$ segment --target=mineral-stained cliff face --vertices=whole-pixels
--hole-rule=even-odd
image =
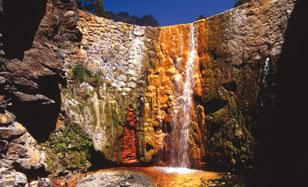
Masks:
[[[185,80],[185,66],[188,59],[190,47],[190,31],[191,25],[178,25],[158,28],[148,27],[142,27],[119,23],[80,12],[81,17],[78,26],[83,35],[81,44],[74,55],[65,57],[65,66],[71,76],[78,80],[77,70],[84,69],[89,75],[71,84],[68,90],[64,92],[64,107],[69,121],[80,125],[92,136],[97,149],[103,151],[108,159],[120,161],[120,140],[123,132],[124,116],[129,104],[133,105],[137,112],[138,156],[140,161],[146,162],[155,161],[163,161],[166,165],[166,158],[171,148],[166,148],[167,137],[176,130],[176,110],[183,110],[176,105]],[[219,15],[195,22],[197,46],[197,54],[194,58],[193,97],[194,104],[191,113],[191,124],[189,128],[189,150],[191,158],[191,167],[200,168],[204,167],[206,162],[209,167],[234,168],[251,167],[254,154],[255,139],[258,135],[258,129],[267,123],[267,116],[274,107],[272,102],[274,85],[273,79],[280,54],[287,22],[294,4],[293,0],[267,1],[249,3]]]
[[[91,137],[96,150],[100,151],[106,159],[120,163],[127,158],[121,158],[123,134],[125,124],[125,115],[130,104],[135,109],[137,144],[137,157],[140,162],[150,162],[163,165],[169,165],[173,152],[182,146],[179,139],[180,133],[178,123],[184,123],[180,119],[184,114],[182,93],[187,77],[187,61],[192,60],[192,104],[188,110],[190,114],[188,130],[188,147],[190,166],[194,168],[249,169],[253,164],[255,145],[259,138],[262,127],[266,126],[268,117],[274,106],[275,71],[279,60],[289,17],[293,9],[295,0],[273,0],[255,1],[215,16],[189,24],[161,27],[141,27],[113,21],[77,11],[75,1],[50,0],[39,5],[37,9],[28,12],[30,4],[25,3],[23,10],[15,11],[14,0],[0,0],[0,21],[5,27],[0,27],[0,109],[3,114],[5,109],[15,114],[18,122],[22,123],[35,138],[44,139],[57,126],[77,125]],[[8,20],[18,17],[25,19],[12,22]],[[15,45],[15,38],[19,38],[20,45]],[[67,87],[60,92],[60,84],[65,88],[67,80]],[[30,20],[35,15],[39,20]],[[195,48],[190,48],[193,39]]]

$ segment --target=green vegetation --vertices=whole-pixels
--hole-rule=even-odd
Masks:
[[[47,165],[48,169],[51,173],[56,175],[60,173],[68,173],[74,171],[81,171],[85,170],[91,166],[90,160],[90,151],[93,146],[90,138],[79,128],[71,125],[61,129],[57,130],[51,134],[47,141],[41,145],[46,153]]]
[[[146,15],[142,17],[138,17],[133,15],[130,15],[126,12],[114,13],[110,11],[104,11],[104,4],[103,0],[77,0],[77,2],[79,9],[92,13],[98,16],[103,17],[117,21],[123,22],[131,24],[146,26],[159,26],[159,24],[157,20],[151,15]]]
[[[114,13],[110,11],[106,12],[104,14],[105,19],[106,18],[111,19],[115,21],[123,22],[136,25],[147,26],[159,26],[159,24],[157,20],[151,15],[146,15],[142,17],[138,17],[133,15],[133,16],[130,15],[126,12]]]
[[[206,19],[206,17],[205,16],[201,14],[202,15],[198,15],[200,16],[195,20],[199,20]]]
[[[250,1],[251,0],[236,0],[234,7],[240,6],[241,5]]]
[[[100,86],[102,74],[101,73],[97,73],[94,75],[92,75],[90,71],[83,65],[79,64],[78,64],[74,66],[72,71],[73,73],[73,79],[79,83],[79,84],[83,82],[87,82],[91,85],[95,87],[99,87]]]
[[[77,0],[78,8],[80,8],[82,10],[93,13],[96,15],[100,16],[104,16],[103,0]]]

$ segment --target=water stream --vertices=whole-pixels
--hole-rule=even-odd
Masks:
[[[197,45],[196,28],[195,24],[190,24],[189,47],[189,55],[186,63],[185,70],[185,78],[184,82],[183,89],[180,94],[176,99],[176,106],[174,112],[174,117],[173,121],[174,125],[174,131],[172,135],[171,134],[174,143],[171,147],[170,154],[171,152],[170,159],[170,166],[175,167],[184,168],[188,168],[192,166],[189,159],[189,128],[191,121],[191,116],[193,104],[193,88],[194,82],[193,78],[194,70],[194,65],[196,54]]]

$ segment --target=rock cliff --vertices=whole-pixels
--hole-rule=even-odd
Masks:
[[[78,19],[77,8],[75,1],[47,1],[41,1],[38,5],[36,1],[25,2],[9,1],[3,1],[3,12],[1,16],[1,24],[6,26],[1,28],[1,32],[3,45],[1,48],[1,73],[0,77],[1,81],[0,85],[1,89],[1,108],[6,108],[15,114],[19,122],[23,123],[34,136],[39,139],[47,137],[49,132],[53,131],[59,114],[61,105],[60,91],[59,84],[66,86],[65,72],[63,65],[60,48],[69,48],[81,39],[81,33],[76,28]]]
[[[276,68],[279,64],[285,33],[296,0],[273,0],[253,1],[215,16],[188,24],[160,27],[147,27],[131,25],[102,18],[77,10],[75,0],[47,0],[33,6],[35,1],[24,3],[18,8],[15,0],[0,0],[0,22],[6,26],[0,28],[0,113],[12,112],[16,117],[16,121],[24,125],[31,135],[42,143],[56,127],[77,126],[91,137],[94,148],[102,153],[102,158],[115,162],[123,162],[122,153],[122,142],[126,113],[130,105],[135,109],[135,130],[137,142],[137,158],[140,162],[167,165],[172,151],[176,147],[182,146],[174,133],[178,131],[177,120],[183,113],[177,112],[184,110],[179,105],[182,101],[181,94],[187,73],[185,68],[191,52],[191,27],[195,28],[194,34],[195,44],[193,63],[192,94],[193,103],[190,110],[188,151],[192,168],[209,168],[242,171],[250,171],[253,167],[255,148],[268,122],[269,116],[274,109]],[[1,153],[9,143],[1,137]]]
[[[80,65],[91,74],[88,79],[82,80],[89,83],[73,84],[68,93],[64,92],[64,107],[70,121],[83,127],[88,133],[92,135],[97,149],[102,150],[108,159],[114,159],[114,153],[120,151],[119,138],[123,132],[124,112],[131,103],[137,111],[138,152],[139,158],[142,162],[164,161],[166,136],[176,129],[174,122],[177,99],[185,77],[185,65],[188,59],[189,51],[190,24],[164,27],[143,27],[120,23],[80,12],[80,20],[77,26],[83,34],[82,42],[76,56],[68,56],[65,60],[65,65],[72,78],[76,69],[76,65]],[[273,91],[275,84],[273,80],[280,55],[288,20],[295,1],[266,1],[258,2],[254,1],[218,15],[193,23],[197,28],[197,54],[195,58],[194,83],[193,88],[194,108],[191,112],[192,120],[190,127],[190,136],[189,147],[191,154],[192,167],[201,168],[207,163],[208,167],[241,168],[252,165],[256,140],[261,125],[265,125],[268,115],[273,108]],[[100,83],[96,85],[93,77],[98,78]]]
[[[0,158],[1,172],[0,186],[25,186],[29,182],[37,180],[41,177],[47,177],[45,154],[41,149],[38,143],[45,140],[55,128],[59,115],[61,107],[60,87],[66,87],[65,69],[63,67],[63,60],[60,49],[64,48],[68,49],[81,39],[81,35],[80,30],[76,29],[78,18],[77,6],[75,1],[53,1],[49,0],[37,1],[33,0],[24,2],[16,1],[0,0],[0,7],[0,112],[1,119],[0,128],[1,154]],[[48,181],[35,181],[32,185],[47,185]]]

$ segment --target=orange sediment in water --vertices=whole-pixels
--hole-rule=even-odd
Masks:
[[[130,170],[134,170],[139,171],[153,178],[156,182],[158,187],[200,187],[201,184],[210,180],[218,178],[221,175],[218,173],[199,170],[195,170],[191,172],[183,172],[185,173],[177,172],[166,172],[160,169],[161,168],[151,167],[147,167],[143,168],[133,168]]]
[[[154,167],[124,167],[122,168],[114,168],[101,170],[94,172],[90,172],[86,174],[79,174],[69,179],[57,179],[53,180],[53,185],[57,187],[65,187],[63,186],[75,187],[78,183],[81,180],[88,175],[99,172],[100,173],[125,173],[129,172],[136,173],[140,173],[145,175],[151,178],[155,184],[159,187],[198,187],[212,179],[217,179],[221,175],[220,173],[197,170],[181,169],[177,171],[178,169],[174,168]]]

